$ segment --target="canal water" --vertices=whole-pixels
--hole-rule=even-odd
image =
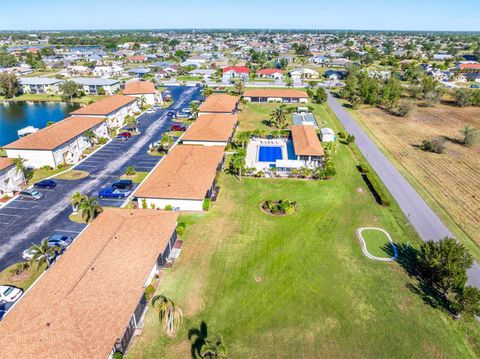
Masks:
[[[52,121],[56,122],[69,116],[69,113],[79,108],[78,104],[69,103],[39,102],[0,102],[0,147],[18,139],[17,131],[27,126],[33,126],[40,129],[45,127],[48,122]]]

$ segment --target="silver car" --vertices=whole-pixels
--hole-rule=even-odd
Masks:
[[[44,198],[44,194],[43,193],[39,191],[34,189],[29,189],[31,190],[24,190],[20,192],[19,196],[21,199],[34,200],[36,201],[37,200]]]

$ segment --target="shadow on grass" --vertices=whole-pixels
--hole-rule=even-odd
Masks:
[[[191,341],[191,354],[192,358],[196,359],[197,358],[201,358],[200,352],[202,347],[205,343],[208,336],[208,328],[206,323],[203,320],[198,328],[190,328],[188,331],[188,340]]]

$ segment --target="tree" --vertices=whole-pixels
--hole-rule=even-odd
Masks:
[[[236,141],[240,143],[242,148],[244,148],[246,143],[250,140],[251,134],[249,131],[246,131],[238,133],[236,137]]]
[[[401,101],[398,105],[396,112],[397,115],[403,117],[407,116],[411,111],[413,109],[413,105],[411,101]]]
[[[170,336],[174,336],[178,330],[183,318],[183,314],[180,308],[176,306],[174,302],[169,298],[162,294],[155,296],[152,300],[152,306],[158,311],[159,319],[166,333]]]
[[[350,134],[348,134],[346,138],[346,142],[348,146],[355,141],[355,136]]]
[[[138,119],[131,115],[127,115],[125,118],[125,124],[129,127],[136,128],[138,125]]]
[[[200,350],[200,356],[203,358],[209,358],[213,359],[220,358],[226,358],[227,352],[227,347],[223,344],[223,340],[221,336],[217,335],[214,340],[210,340],[207,338],[204,339],[204,342]]]
[[[142,109],[144,109],[146,105],[147,101],[145,96],[143,95],[142,95],[139,100],[139,104]]]
[[[328,98],[326,91],[322,87],[318,87],[316,91],[313,96],[313,102],[320,104],[322,104],[326,102]]]
[[[83,133],[83,137],[87,138],[90,144],[90,146],[93,146],[93,143],[94,141],[97,137],[93,130],[91,129],[89,130],[88,130]]]
[[[73,81],[65,81],[59,85],[59,88],[62,93],[62,99],[67,99],[71,100],[75,97],[79,97],[81,94],[81,89],[80,85]]]
[[[285,85],[288,87],[293,87],[294,83],[293,84],[293,79],[291,77],[287,77],[286,82],[285,80]]]
[[[27,160],[18,156],[17,158],[13,159],[13,163],[15,167],[16,174],[22,173],[25,179],[26,175],[26,168],[25,164]]]
[[[278,128],[284,128],[286,127],[288,123],[287,118],[287,113],[286,106],[283,104],[274,109],[270,114],[270,118],[273,124]]]
[[[87,197],[82,201],[80,202],[78,206],[78,210],[79,210],[83,219],[88,223],[94,220],[99,214],[103,212],[103,208],[99,203],[97,198],[93,197]]]
[[[242,81],[237,81],[234,86],[234,88],[235,92],[239,95],[242,95],[244,93],[245,87],[245,86]]]
[[[239,180],[241,181],[243,171],[245,170],[246,164],[245,159],[246,161],[246,155],[244,150],[240,150],[232,156],[232,158],[230,162],[230,167],[232,172],[238,175]]]
[[[15,96],[19,92],[20,88],[20,83],[18,78],[14,73],[8,72],[4,72],[0,73],[0,95],[2,95],[6,97],[7,98],[11,98]]]
[[[29,249],[32,251],[33,255],[31,259],[31,263],[37,263],[37,268],[40,268],[44,264],[46,264],[48,269],[58,253],[61,249],[57,246],[49,246],[48,242],[48,238],[46,238],[41,241],[40,245],[36,244],[32,244],[32,245]]]
[[[393,77],[391,77],[386,81],[381,90],[382,94],[382,102],[388,109],[392,109],[393,107],[397,105],[401,95],[402,90],[399,81]]]
[[[473,259],[464,246],[453,238],[446,237],[438,242],[430,241],[422,243],[419,250],[417,258],[422,276],[432,288],[436,290],[444,297],[448,299],[452,292],[461,292],[467,280],[467,270],[473,265]]]
[[[6,67],[4,68],[12,67],[16,65],[18,61],[17,58],[13,55],[8,54],[6,51],[0,51],[0,67]]]
[[[199,112],[199,107],[198,103],[195,102],[191,102],[189,106],[190,109],[192,114],[192,116],[195,120],[198,116]]]
[[[446,142],[445,138],[444,138],[440,136],[430,140],[425,140],[421,142],[423,143],[419,146],[421,150],[440,154],[444,152],[446,148],[445,143]]]
[[[453,305],[453,309],[455,313],[460,313],[469,318],[480,315],[480,291],[478,288],[470,286],[465,286],[461,292],[456,295]]]
[[[72,211],[75,213],[77,213],[78,206],[79,206],[81,202],[88,198],[86,195],[83,195],[78,191],[71,195],[69,199],[72,205]]]
[[[172,137],[165,133],[164,133],[160,141],[161,150],[168,151],[173,144],[174,142]]]
[[[464,145],[468,146],[472,146],[480,142],[480,129],[474,128],[468,125],[466,125],[460,132],[464,137],[463,141]]]
[[[202,90],[201,94],[203,98],[206,98],[212,94],[213,94],[213,89],[211,87],[205,86]]]

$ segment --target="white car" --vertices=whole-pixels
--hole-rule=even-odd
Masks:
[[[27,260],[31,260],[33,257],[35,253],[35,250],[31,248],[27,248],[29,249],[24,250],[22,254],[23,259]]]
[[[23,290],[15,287],[3,285],[1,286],[0,287],[0,301],[13,302],[14,302],[19,299],[22,294],[23,294]]]

